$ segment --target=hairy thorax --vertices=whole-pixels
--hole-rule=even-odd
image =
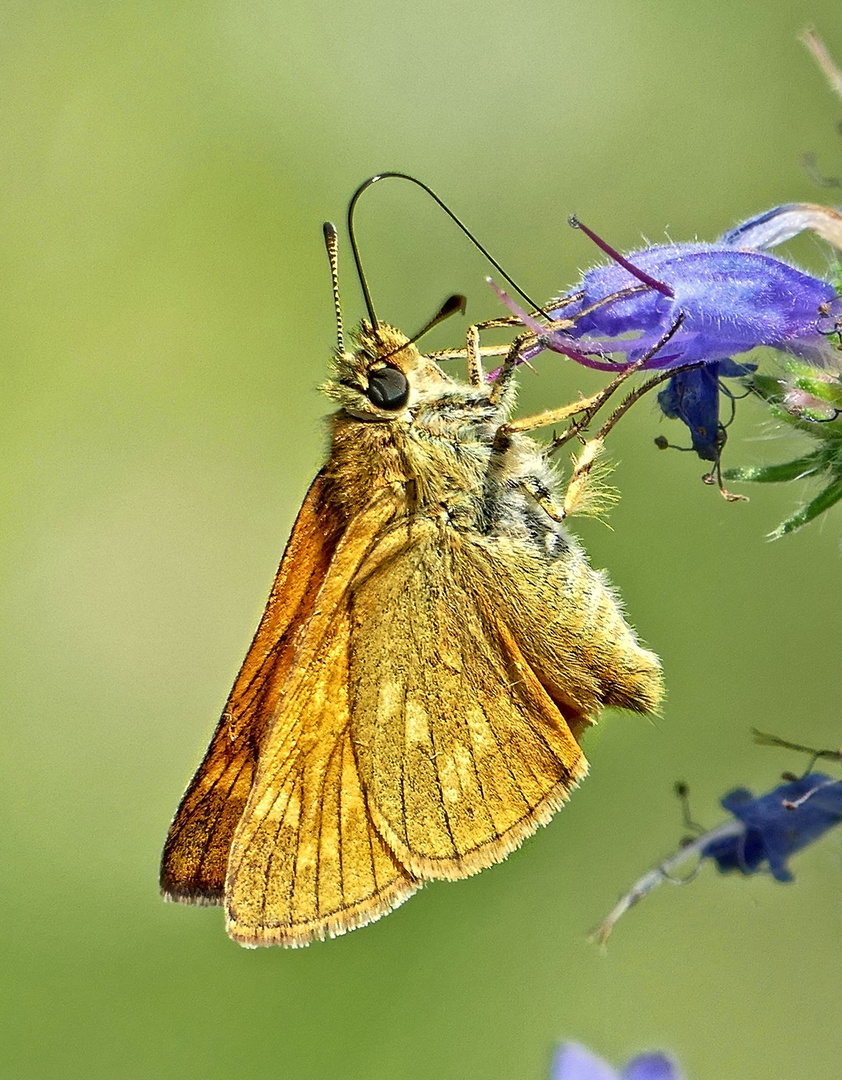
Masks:
[[[487,382],[472,384],[455,380],[392,327],[362,325],[356,336],[357,350],[336,353],[332,378],[322,389],[342,406],[331,418],[332,445],[327,468],[330,501],[346,522],[387,488],[394,495],[394,517],[425,517],[460,531],[522,543],[544,555],[558,556],[570,545],[554,501],[559,481],[539,446],[525,434],[512,434],[497,438],[515,406],[516,389],[512,380],[503,388]]]
[[[483,506],[494,471],[492,444],[495,430],[505,417],[499,408],[489,405],[484,389],[478,391],[474,402],[449,403],[446,397],[433,404],[417,406],[410,418],[384,422],[364,421],[339,410],[331,419],[332,443],[329,468],[334,497],[349,516],[384,487],[395,492],[396,514],[443,516],[457,526],[482,529]]]

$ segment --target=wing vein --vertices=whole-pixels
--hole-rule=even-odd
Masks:
[[[212,840],[220,820],[226,808],[228,798],[236,785],[249,759],[244,757],[241,762],[225,794],[219,802],[216,814],[208,819],[207,842],[203,847],[201,857],[199,861],[199,868],[200,874],[205,865],[205,861],[212,848]],[[211,801],[210,797],[218,785],[218,780],[203,796],[197,805],[197,809],[205,803]]]
[[[447,807],[445,801],[444,793],[438,763],[438,754],[434,732],[434,726],[432,723],[429,727],[429,735],[432,752],[431,759],[437,787],[439,799],[445,824],[453,853],[457,854],[459,850],[453,831]]]
[[[318,809],[318,825],[315,850],[316,854],[314,889],[317,907],[320,913],[321,907],[319,896],[319,889],[321,869],[321,844],[324,821],[324,797],[327,786],[331,765],[338,750],[341,746],[348,729],[347,723],[340,733],[338,738],[328,754],[320,784],[318,797],[315,804]]]
[[[284,824],[293,797],[300,783],[302,787],[303,796],[303,768],[298,773],[289,793],[287,800],[276,826],[271,846],[271,852],[266,867],[265,882],[271,881],[274,862],[279,849],[278,844],[278,839]],[[288,890],[288,897],[291,901],[294,885],[298,846],[300,836],[302,798],[299,802],[299,810],[295,850],[295,860]],[[264,887],[262,899],[261,911],[264,924],[266,915],[266,908],[268,893],[268,887]],[[276,805],[283,792],[282,788],[273,801],[272,806]]]
[[[344,738],[340,747],[339,780],[337,796],[337,828],[338,846],[337,859],[339,882],[339,892],[344,901],[345,895],[344,868],[343,850],[342,805],[344,790],[345,756],[346,743]],[[350,729],[346,726],[345,732]]]

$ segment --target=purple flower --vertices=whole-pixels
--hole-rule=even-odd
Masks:
[[[772,875],[780,882],[792,882],[793,876],[786,864],[789,857],[818,839],[827,831],[842,821],[842,782],[818,773],[811,773],[799,779],[782,785],[756,798],[748,789],[738,788],[725,795],[721,801],[722,806],[743,824],[744,828],[735,835],[713,838],[701,848],[701,855],[715,860],[721,873],[736,870],[744,874],[754,873],[767,864]]]
[[[682,1080],[682,1075],[677,1066],[662,1053],[647,1053],[631,1059],[622,1071],[618,1072],[578,1043],[564,1043],[557,1051],[552,1067],[550,1076],[551,1080]]]
[[[538,337],[537,343],[524,351],[525,360],[545,348],[560,352],[589,367],[616,372],[641,359],[643,368],[668,370],[696,363],[700,368],[675,374],[658,397],[664,415],[682,420],[690,430],[693,448],[704,459],[718,461],[723,432],[719,417],[720,379],[740,377],[755,367],[732,359],[761,345],[798,357],[816,367],[838,364],[838,350],[829,336],[842,312],[842,305],[832,284],[808,274],[759,249],[773,246],[808,228],[831,240],[842,235],[842,215],[808,204],[790,204],[764,213],[730,231],[716,244],[693,243],[656,245],[622,257],[585,227],[580,225],[614,261],[586,272],[579,286],[546,306],[546,313],[562,325],[550,331],[506,299],[510,307]]]
[[[764,345],[822,364],[831,348],[823,331],[833,326],[831,315],[842,312],[833,286],[763,252],[721,245],[678,244],[651,247],[627,256],[627,262],[668,288],[671,295],[641,284],[640,278],[616,263],[586,272],[580,288],[548,306],[548,313],[557,319],[573,320],[571,328],[545,335],[544,344],[551,349],[559,345],[579,349],[589,357],[623,352],[632,363],[654,348],[681,315],[684,320],[670,340],[643,365],[648,368],[668,368],[695,362],[713,363]],[[637,333],[634,339],[619,339],[627,333]],[[634,287],[633,295],[616,295]]]
[[[668,287],[672,296],[651,288],[606,303],[577,318],[577,314],[638,283],[633,275],[618,263],[590,271],[584,276],[581,301],[549,312],[576,321],[564,337],[574,339],[583,352],[590,352],[596,342],[604,351],[625,353],[632,363],[654,348],[681,315],[683,320],[674,335],[644,363],[646,367],[672,367],[701,360],[704,366],[675,375],[657,397],[665,416],[681,420],[690,430],[692,447],[703,460],[717,461],[723,440],[720,424],[720,378],[746,375],[754,366],[735,363],[731,358],[762,344],[795,354],[813,363],[821,363],[831,347],[821,331],[832,324],[828,314],[839,308],[833,285],[806,274],[767,254],[725,246],[686,244],[654,247],[629,256],[629,262]],[[546,340],[551,349],[561,343],[561,333]],[[637,334],[629,340],[618,340],[619,334]]]

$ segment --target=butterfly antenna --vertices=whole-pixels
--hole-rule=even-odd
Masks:
[[[467,302],[466,297],[459,294],[453,294],[446,299],[437,312],[418,332],[411,337],[410,343],[415,343],[437,325],[457,312],[464,314]]]
[[[368,179],[356,190],[349,204],[348,213],[348,227],[354,259],[371,322],[376,328],[377,322],[366,280],[363,272],[354,230],[353,217],[356,205],[363,192],[381,180],[390,178],[406,180],[420,188],[441,208],[518,294],[537,312],[549,319],[547,312],[539,305],[510,277],[499,263],[436,193],[430,187],[411,175],[398,172],[384,172]]]
[[[347,214],[347,226],[354,260],[372,328],[376,329],[379,325],[374,309],[368,284],[363,270],[354,228],[354,210],[359,199],[365,189],[381,177],[373,177],[358,187],[350,201]]]
[[[408,345],[415,343],[435,326],[457,312],[464,314],[467,302],[466,298],[462,295],[452,294],[443,303],[436,314],[415,334],[406,342],[380,358],[385,360],[399,352]]]
[[[330,266],[331,278],[337,330],[337,346],[340,353],[344,351],[344,343],[343,324],[340,301],[338,278],[338,238],[335,224],[326,221],[323,226],[324,239]]]

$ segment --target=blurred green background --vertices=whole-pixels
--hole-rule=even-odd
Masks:
[[[809,18],[842,60],[839,4],[593,0],[387,3],[145,0],[118,3],[19,1],[0,6],[0,265],[4,728],[2,859],[5,883],[2,1072],[11,1077],[544,1078],[555,1042],[573,1036],[616,1062],[647,1046],[678,1054],[690,1080],[839,1077],[835,1023],[842,944],[842,855],[838,834],[797,858],[795,885],[718,878],[710,867],[686,890],[663,889],[622,921],[604,955],[585,936],[635,876],[674,848],[682,832],[671,783],[689,780],[697,819],[718,821],[718,796],[737,783],[763,789],[802,760],[750,744],[752,724],[816,745],[839,745],[840,512],[773,546],[763,538],[806,492],[754,489],[750,504],[728,505],[699,481],[703,464],[689,455],[656,452],[653,435],[687,439],[646,401],[619,428],[612,449],[623,497],[610,522],[576,525],[597,565],[607,567],[643,637],[664,656],[670,696],[659,720],[609,714],[586,742],[593,773],[568,808],[504,864],[460,884],[433,884],[379,924],[303,951],[244,951],[226,939],[219,910],[166,906],[157,898],[157,859],[173,810],[210,734],[258,618],[297,506],[323,455],[326,402],[317,392],[335,336],[321,221],[341,218],[355,185],[380,169],[408,169],[435,187],[533,296],[556,295],[599,255],[564,223],[573,210],[622,249],[647,239],[709,237],[775,203],[823,197],[803,171],[801,153],[814,149],[826,173],[842,168],[841,108],[797,37]],[[380,185],[359,206],[360,241],[380,317],[415,331],[449,291],[466,292],[472,319],[498,314],[483,262],[432,204],[407,184]],[[595,386],[592,376],[549,355],[523,377],[523,408],[543,408]],[[747,400],[731,436],[729,464],[782,460],[792,448]],[[347,320],[363,313],[348,257],[342,259]],[[794,255],[821,272],[827,256],[807,242]],[[462,338],[458,318],[435,332],[439,347]]]

